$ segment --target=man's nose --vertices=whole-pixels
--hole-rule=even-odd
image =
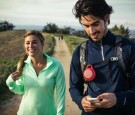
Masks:
[[[95,32],[95,28],[91,26],[90,28],[89,26],[89,30],[90,34],[96,33]]]

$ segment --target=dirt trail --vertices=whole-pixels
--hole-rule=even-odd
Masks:
[[[72,100],[69,93],[69,70],[71,58],[71,55],[67,46],[67,45],[64,40],[60,40],[56,37],[55,36],[56,41],[55,52],[54,57],[55,57],[60,60],[60,61],[62,64],[63,65],[66,77],[66,108],[65,115],[81,115],[81,113],[78,107]]]
[[[64,40],[59,40],[59,38],[57,37],[55,37],[56,41],[55,51],[54,56],[55,57],[61,62],[64,68],[65,73],[66,77],[66,108],[65,115],[81,115],[81,112],[77,106],[72,100],[69,93],[69,69],[70,65],[71,55],[67,46],[67,45]],[[17,95],[14,96],[14,97],[6,101],[2,104],[0,106],[0,115],[16,115],[21,99],[21,96]]]
[[[18,95],[14,95],[11,99],[7,100],[0,105],[0,115],[17,115],[17,110],[18,110],[21,99],[22,96]]]

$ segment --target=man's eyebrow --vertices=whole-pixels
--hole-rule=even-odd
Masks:
[[[96,21],[89,25],[94,25],[95,23],[99,23],[99,20]],[[82,25],[88,25],[90,24],[85,24],[81,22]]]

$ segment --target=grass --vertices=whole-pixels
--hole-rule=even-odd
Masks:
[[[64,38],[67,44],[71,54],[72,54],[76,47],[83,42],[87,40],[87,39],[75,36],[64,36]]]

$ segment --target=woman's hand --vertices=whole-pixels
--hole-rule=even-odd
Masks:
[[[96,109],[94,105],[90,103],[87,99],[87,97],[92,98],[89,96],[90,95],[86,96],[82,99],[81,104],[82,102],[82,106],[85,111],[86,112],[90,112],[95,110]]]
[[[14,72],[10,74],[13,80],[15,81],[19,79],[20,73],[17,71]]]

